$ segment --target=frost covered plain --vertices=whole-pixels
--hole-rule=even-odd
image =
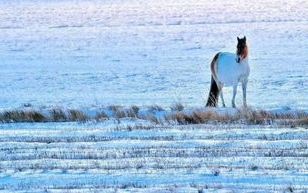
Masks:
[[[140,124],[120,124],[115,127],[113,122],[108,123],[89,123],[85,124],[75,123],[59,123],[13,124],[1,125],[0,150],[0,188],[10,191],[39,192],[45,191],[56,192],[179,192],[187,193],[210,192],[304,192],[308,187],[308,167],[307,158],[308,154],[307,141],[308,137],[307,128],[300,127],[292,128],[281,126],[267,126],[253,125],[249,126],[240,124],[223,125],[204,124],[179,126],[147,126]]]
[[[247,96],[250,105],[266,108],[280,108],[286,106],[293,108],[308,109],[307,92],[307,71],[308,61],[307,54],[308,40],[308,2],[304,0],[287,1],[279,0],[265,0],[257,1],[249,0],[244,2],[216,0],[212,1],[172,0],[161,1],[151,0],[142,1],[126,0],[91,0],[87,1],[79,0],[12,0],[8,1],[0,1],[0,87],[1,91],[0,100],[0,108],[19,107],[26,103],[38,106],[86,107],[108,105],[140,106],[157,104],[163,106],[169,106],[177,101],[187,106],[202,107],[207,96],[210,83],[209,63],[216,52],[221,51],[235,52],[237,35],[246,35],[249,43],[251,72]],[[225,97],[230,106],[231,92],[225,91]],[[241,103],[241,92],[236,102]]]
[[[307,98],[308,76],[308,1],[302,0],[287,1],[283,0],[212,1],[182,0],[173,1],[97,0],[0,0],[0,121],[22,123],[0,123],[0,190],[10,192],[173,192],[305,192],[308,188],[308,143],[307,122],[308,102]],[[248,88],[248,103],[252,109],[248,114],[237,116],[238,110],[229,108],[205,111],[204,104],[210,85],[209,63],[217,51],[235,51],[236,39],[238,35],[246,35],[249,44],[251,72]],[[224,91],[227,106],[231,105],[231,89]],[[241,91],[237,98],[237,105],[241,107]],[[22,122],[26,120],[37,121],[41,123]],[[173,105],[177,103],[182,103],[184,108]],[[233,120],[227,122],[224,115]]]

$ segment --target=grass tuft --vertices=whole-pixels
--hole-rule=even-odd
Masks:
[[[164,110],[161,106],[155,105],[153,105],[149,107],[149,111],[153,111],[151,112],[158,111],[164,111]]]
[[[171,106],[170,107],[171,111],[183,111],[184,109],[184,107],[181,103],[177,103]]]
[[[116,105],[111,105],[107,107],[109,108],[107,109],[109,109],[113,112],[115,112],[119,110],[120,108],[120,106]]]
[[[68,120],[68,118],[65,113],[64,111],[59,108],[55,108],[55,109],[50,110],[50,121],[55,122],[63,122]]]
[[[127,109],[123,108],[122,108],[119,106],[109,106],[108,108],[112,111],[114,116],[119,119],[122,118],[136,118],[138,117],[139,107],[135,106],[133,106]]]
[[[0,114],[0,120],[3,122],[42,122],[46,121],[46,117],[40,112],[36,111],[26,111],[18,110],[15,110],[11,111],[7,111]]]
[[[103,111],[96,113],[95,118],[94,116],[95,120],[102,120],[108,118],[108,115]]]
[[[69,120],[72,121],[84,121],[89,120],[89,117],[81,111],[75,109],[71,109],[70,111],[69,109]]]
[[[280,113],[282,114],[273,113],[263,110],[243,109],[239,109],[237,113],[231,115],[227,113],[225,114],[220,114],[212,110],[196,111],[191,113],[175,112],[169,115],[164,116],[167,122],[174,121],[180,124],[197,124],[218,122],[221,123],[234,123],[257,124],[271,124],[276,123],[288,125],[301,126],[308,125],[308,114],[300,112],[301,113]]]

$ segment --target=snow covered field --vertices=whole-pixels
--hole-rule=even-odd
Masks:
[[[9,124],[1,125],[0,148],[0,190],[4,189],[8,191],[41,192],[47,190],[53,192],[179,192],[187,193],[212,192],[303,192],[308,188],[308,166],[307,159],[308,153],[307,142],[308,136],[307,129],[301,127],[291,128],[281,126],[233,125],[150,126],[137,123],[115,125],[110,122],[97,124],[64,123]]]
[[[184,0],[0,0],[0,121],[7,122],[37,119],[43,123],[0,123],[0,191],[17,192],[171,192],[187,193],[194,192],[305,192],[308,188],[308,139],[307,126],[298,124],[277,124],[270,119],[275,113],[300,114],[293,122],[307,121],[308,105],[307,95],[308,81],[308,0],[260,0],[232,1],[216,0],[210,1]],[[214,118],[204,124],[180,125],[165,116],[177,112],[169,107],[179,102],[185,106],[184,113],[188,114],[196,111],[203,111],[209,88],[210,78],[209,64],[214,54],[219,51],[235,51],[236,39],[238,35],[246,35],[249,44],[251,72],[248,88],[248,104],[254,109],[265,109],[272,114],[261,114],[269,119],[270,125],[245,125],[241,118],[231,124],[221,124]],[[236,115],[237,109],[216,109],[217,113]],[[230,106],[231,92],[224,91],[226,103]],[[89,120],[88,122],[46,122],[51,121]],[[237,104],[241,106],[242,93],[238,91]],[[14,109],[22,109],[29,114]],[[192,123],[185,120],[183,124]],[[161,105],[166,111],[160,110]]]
[[[139,0],[43,0],[1,0],[0,5],[0,108],[19,107],[26,103],[38,106],[88,107],[106,105],[135,105],[139,106],[157,104],[164,107],[181,101],[184,105],[199,107],[204,105],[204,100],[207,96],[210,81],[209,64],[214,54],[219,51],[235,51],[237,35],[246,35],[249,41],[251,72],[248,93],[248,104],[266,109],[288,107],[299,109],[308,109],[307,91],[308,83],[308,59],[307,54],[308,40],[308,2],[304,0],[249,0],[244,2],[219,0],[209,1],[185,0]],[[225,92],[227,104],[230,106],[231,91]],[[236,101],[241,106],[241,91]]]

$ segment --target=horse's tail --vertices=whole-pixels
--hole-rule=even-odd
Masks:
[[[209,94],[208,99],[206,106],[207,107],[217,107],[218,102],[219,90],[219,89],[216,82],[213,77],[212,75],[211,80],[211,85]]]
[[[216,68],[217,61],[219,54],[218,52],[214,57],[211,63],[211,69],[212,73],[211,80],[211,85],[209,94],[208,99],[206,106],[207,107],[217,107],[219,94],[220,91],[217,84],[216,79],[217,81]]]

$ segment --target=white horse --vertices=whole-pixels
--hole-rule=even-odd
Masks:
[[[206,106],[211,107],[217,107],[218,99],[218,95],[220,95],[222,102],[223,107],[225,107],[225,104],[223,96],[222,88],[225,86],[232,86],[233,90],[232,107],[236,108],[235,107],[235,98],[237,91],[237,86],[240,81],[242,83],[243,97],[243,104],[246,108],[247,104],[246,99],[246,93],[248,78],[250,72],[250,68],[248,62],[248,48],[246,42],[246,37],[241,39],[237,37],[238,42],[237,46],[237,50],[236,54],[232,53],[224,52],[220,52],[215,55],[211,63],[211,69],[212,75],[211,82],[211,86],[208,99]]]

